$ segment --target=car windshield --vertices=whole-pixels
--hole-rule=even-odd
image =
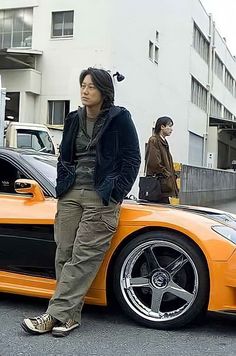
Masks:
[[[23,158],[27,161],[39,172],[47,179],[52,183],[55,188],[56,183],[56,179],[57,173],[56,169],[57,161],[57,156],[50,155],[44,154],[46,155],[40,154],[42,155],[36,155],[30,154],[32,155],[27,154],[23,154]]]

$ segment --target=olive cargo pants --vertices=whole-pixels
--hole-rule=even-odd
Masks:
[[[58,200],[58,207],[56,216],[54,229],[55,239],[57,246],[55,262],[57,285],[54,294],[49,303],[47,313],[48,313],[63,323],[70,319],[81,322],[81,312],[83,305],[83,300],[99,269],[105,254],[109,247],[111,239],[117,228],[119,217],[120,205],[112,202],[108,206],[104,206],[101,199],[96,192],[82,189],[78,191],[74,189]]]

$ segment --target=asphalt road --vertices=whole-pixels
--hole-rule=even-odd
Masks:
[[[167,356],[171,355],[184,356],[213,355],[218,356],[226,355],[231,356],[236,356],[236,316],[232,317],[208,312],[205,322],[200,325],[192,325],[187,328],[175,331],[161,331],[142,327],[126,317],[119,309],[112,309],[99,307],[85,306],[83,314],[82,326],[78,329],[73,331],[68,337],[60,339],[53,338],[50,334],[36,336],[28,335],[21,329],[20,324],[23,318],[40,314],[46,310],[47,301],[38,299],[4,294],[0,294],[0,356],[96,356],[124,356],[128,355],[137,356]],[[236,214],[236,202],[226,203],[216,207]]]
[[[20,323],[24,317],[33,316],[44,312],[47,304],[45,300],[9,295],[0,295],[0,356],[17,356],[21,355],[28,356],[95,356],[122,356],[127,355],[142,356],[174,355],[183,356],[198,355],[231,356],[236,355],[236,318],[212,313],[208,314],[203,324],[199,325],[192,325],[187,328],[175,331],[161,331],[142,327],[126,317],[120,310],[114,310],[107,308],[86,306],[83,315],[83,322],[80,329],[75,330],[66,338],[57,339],[48,334],[36,336],[29,335],[20,328]]]

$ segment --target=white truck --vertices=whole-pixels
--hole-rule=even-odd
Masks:
[[[4,137],[4,146],[8,147],[17,148],[33,149],[39,152],[42,152],[56,154],[58,153],[58,148],[53,141],[53,137],[49,129],[45,125],[41,124],[26,123],[12,122],[8,122],[10,123],[5,122]]]
[[[62,135],[62,126],[59,131],[58,128],[52,128],[51,133],[46,125],[40,124],[28,123],[24,123],[12,121],[5,121],[6,95],[6,89],[1,87],[1,74],[0,77],[0,146],[3,146],[15,148],[23,148],[32,149],[37,151],[50,153],[57,154]],[[53,138],[55,137],[56,143],[55,145]]]

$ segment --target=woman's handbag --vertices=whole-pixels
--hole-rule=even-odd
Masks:
[[[139,198],[140,200],[144,200],[153,201],[153,202],[157,201],[162,197],[161,180],[162,175],[159,174],[154,176],[148,176],[146,175],[147,169],[147,163],[150,157],[148,147],[146,147],[144,174],[147,176],[140,177],[139,182]]]
[[[144,177],[140,177],[139,184],[139,199],[144,200],[153,201],[153,202],[157,201],[161,198],[162,194],[161,187],[161,180],[159,176],[146,176]]]
[[[161,199],[163,198],[163,194],[170,193],[172,192],[172,177],[165,177],[162,173],[158,173],[158,174],[152,176],[148,176],[140,177],[139,182],[139,199],[144,200],[152,201],[153,202],[157,202]],[[147,164],[150,158],[150,154],[149,152],[148,145],[146,148],[144,173],[146,176],[147,168]]]
[[[161,185],[161,189],[162,193],[171,193],[173,190],[173,177],[171,176],[166,177],[162,176],[161,180],[160,178]]]

